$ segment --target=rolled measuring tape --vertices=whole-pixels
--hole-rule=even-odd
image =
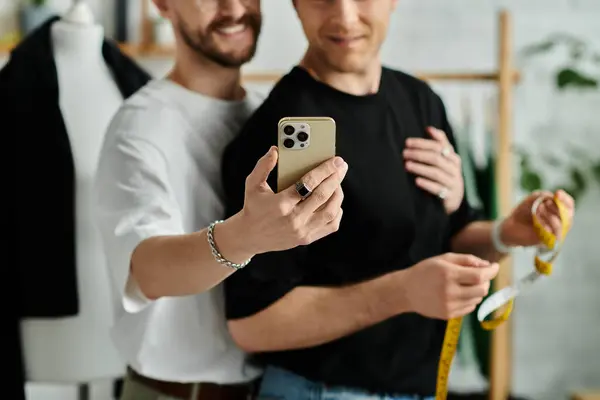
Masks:
[[[477,313],[478,320],[482,328],[486,330],[493,330],[508,319],[512,311],[515,298],[532,285],[543,275],[547,276],[551,275],[553,264],[560,252],[570,227],[566,207],[556,196],[541,196],[533,203],[531,211],[534,230],[540,239],[541,243],[536,252],[534,259],[534,270],[511,286],[501,289],[485,299],[481,304]],[[436,390],[436,400],[443,400],[447,399],[448,383],[450,368],[456,352],[463,318],[449,319],[446,329],[439,363]],[[560,238],[544,227],[537,214],[539,206],[548,198],[552,199],[558,208],[562,231]],[[504,311],[496,317],[486,321],[486,318],[504,306]]]

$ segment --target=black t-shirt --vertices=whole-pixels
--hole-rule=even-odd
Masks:
[[[379,93],[355,97],[314,80],[303,68],[295,67],[279,81],[263,104],[247,122],[239,135],[227,148],[223,158],[223,176],[228,216],[243,208],[245,179],[270,146],[277,144],[277,123],[284,116],[330,116],[337,122],[337,152],[350,166],[342,186],[344,191],[343,216],[339,231],[307,246],[256,256],[247,267],[228,278],[225,283],[227,319],[237,319],[254,314],[269,306],[297,286],[345,285],[370,279],[389,272],[409,267],[422,260],[449,251],[449,237],[479,216],[465,201],[452,216],[447,215],[439,198],[418,188],[412,175],[406,171],[402,154],[406,137],[429,137],[425,127],[431,125],[443,130],[454,141],[442,101],[424,82],[399,71],[383,68]],[[312,380],[382,393],[434,395],[437,369],[446,323],[414,314],[403,314],[330,343],[306,349],[257,354],[252,358],[260,363],[282,367]],[[267,181],[276,189],[276,170]]]

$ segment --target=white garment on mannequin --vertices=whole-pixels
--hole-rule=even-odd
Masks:
[[[75,173],[77,266],[80,313],[77,317],[54,319],[30,319],[23,321],[23,338],[25,365],[29,381],[42,382],[84,383],[94,380],[121,377],[126,367],[112,344],[109,332],[113,322],[116,300],[111,288],[100,236],[92,218],[92,187],[99,153],[107,126],[124,100],[102,56],[103,28],[93,23],[82,24],[63,20],[54,23],[51,30],[54,57],[57,69],[60,107],[69,137],[74,160]],[[48,268],[61,260],[48,260]],[[84,13],[79,13],[83,22],[87,20]]]

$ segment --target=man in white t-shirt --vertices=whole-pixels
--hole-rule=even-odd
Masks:
[[[120,302],[113,332],[115,345],[130,366],[121,399],[149,400],[180,399],[247,399],[261,371],[246,365],[246,355],[231,341],[224,318],[221,282],[240,268],[252,268],[251,258],[256,254],[287,249],[315,241],[337,230],[341,216],[341,182],[347,170],[347,164],[337,156],[312,171],[294,186],[275,195],[265,181],[277,162],[277,150],[272,149],[260,159],[246,182],[245,209],[225,221],[220,221],[224,214],[220,159],[224,148],[263,99],[240,86],[240,66],[253,57],[261,25],[259,0],[154,0],[161,14],[173,22],[177,46],[175,66],[166,78],[154,80],[125,102],[110,125],[100,157],[96,181],[97,221],[104,240],[109,267]]]

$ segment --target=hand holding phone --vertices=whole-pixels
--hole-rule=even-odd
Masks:
[[[318,166],[336,155],[336,123],[331,117],[285,117],[280,120],[278,126],[278,147],[279,157],[277,167],[277,191],[280,192],[299,182],[304,175]]]
[[[296,179],[305,183],[314,190],[314,194],[304,199],[297,191],[294,184],[283,187],[276,194],[266,181],[279,160],[279,152],[273,147],[258,162],[246,181],[244,207],[239,214],[241,223],[238,230],[243,233],[245,248],[253,254],[289,249],[301,245],[307,245],[337,231],[343,214],[342,208],[343,194],[340,183],[345,177],[348,167],[341,157],[327,157],[332,152],[324,152],[323,155],[301,160],[290,158],[294,163],[283,162],[285,166],[296,166],[285,170],[290,174],[284,174],[292,183]],[[300,134],[300,140],[296,138],[293,145],[288,140],[286,148],[292,149],[296,146],[301,147],[301,141],[306,149],[306,140],[301,140],[305,136]],[[305,166],[314,162],[318,164],[313,168]],[[309,169],[306,174],[301,174],[305,169]],[[289,137],[282,138],[284,142]],[[326,161],[319,162],[321,158]]]

